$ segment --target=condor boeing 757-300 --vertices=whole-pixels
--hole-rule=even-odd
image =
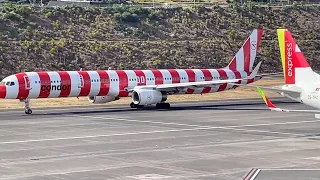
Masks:
[[[239,87],[236,85],[228,85],[228,83],[247,84],[254,82],[262,78],[262,76],[257,74],[261,61],[253,71],[254,64],[263,33],[263,29],[255,29],[236,54],[230,63],[226,67],[218,69],[165,69],[143,70],[108,70],[86,71],[56,71],[34,72],[23,72],[6,77],[0,84],[0,98],[7,99],[18,99],[25,104],[25,113],[31,115],[32,111],[29,106],[30,99],[45,98],[55,98],[76,97],[87,96],[90,103],[105,103],[117,100],[123,97],[131,97],[132,101],[130,105],[133,108],[140,108],[145,105],[156,104],[156,108],[169,108],[170,104],[166,103],[168,95],[179,94],[199,94],[219,92]]]

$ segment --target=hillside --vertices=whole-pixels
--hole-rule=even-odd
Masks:
[[[319,71],[320,43],[320,25],[319,21],[320,7],[288,7],[280,9],[247,5],[246,7],[232,6],[225,8],[217,6],[209,9],[201,7],[184,9],[180,8],[170,9],[144,9],[137,7],[125,7],[115,6],[107,8],[90,8],[86,9],[79,7],[57,8],[46,8],[42,10],[25,6],[15,6],[10,3],[0,8],[0,78],[21,71],[60,70],[77,70],[82,67],[88,70],[96,69],[99,64],[101,69],[105,69],[111,65],[115,69],[122,69],[141,68],[145,69],[156,68],[213,68],[225,66],[231,59],[254,28],[263,27],[265,31],[261,46],[261,52],[258,56],[258,60],[263,60],[262,72],[269,72],[282,71],[280,61],[278,45],[276,34],[276,29],[282,27],[289,28],[298,42],[301,49],[313,67]]]

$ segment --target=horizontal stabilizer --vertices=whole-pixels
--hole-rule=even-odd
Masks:
[[[262,62],[261,60],[254,69],[250,75],[248,79],[252,79],[255,78],[258,72]]]

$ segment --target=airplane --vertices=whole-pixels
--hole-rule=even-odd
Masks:
[[[280,49],[282,68],[283,66],[283,72],[285,83],[284,85],[270,87],[256,86],[252,85],[238,84],[240,86],[244,86],[253,88],[257,88],[260,94],[269,108],[273,111],[290,112],[306,112],[319,113],[319,114],[315,114],[316,119],[320,117],[320,109],[320,75],[312,70],[307,60],[295,41],[288,29],[277,29],[278,40]],[[315,108],[315,110],[297,110],[281,109],[276,106],[267,98],[262,89],[273,91],[278,93],[283,96],[304,104],[311,107]],[[230,83],[231,86],[235,83]]]
[[[315,118],[320,119],[320,114],[320,110],[301,110],[297,109],[299,110],[291,109],[284,109],[280,108],[273,104],[265,94],[261,88],[259,87],[257,87],[259,93],[268,107],[271,111],[284,112],[295,112],[312,113],[319,113],[319,114],[315,114]]]
[[[0,86],[0,99],[18,99],[24,103],[25,114],[33,114],[29,104],[31,99],[47,98],[87,97],[90,103],[101,104],[118,100],[124,97],[131,97],[132,101],[129,107],[139,109],[147,105],[156,104],[156,108],[161,109],[166,109],[170,108],[170,104],[166,102],[168,95],[183,94],[201,94],[219,92],[237,88],[237,84],[247,84],[252,83],[261,79],[263,75],[257,75],[261,62],[256,65],[255,70],[253,67],[263,34],[263,29],[254,29],[248,38],[227,66],[223,68],[215,69],[163,69],[141,70],[106,70],[86,71],[82,70],[78,71],[52,71],[30,72],[22,72],[8,76],[1,81]],[[236,85],[227,85],[231,82],[236,83]]]

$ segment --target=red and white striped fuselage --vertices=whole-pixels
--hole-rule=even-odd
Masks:
[[[25,102],[25,111],[28,115],[32,113],[29,104],[29,99],[48,98],[79,97],[87,96],[90,103],[104,103],[116,100],[123,97],[132,97],[132,102],[129,107],[135,108],[139,108],[145,105],[154,104],[159,108],[166,108],[170,107],[169,103],[165,103],[168,95],[177,94],[200,94],[211,93],[228,90],[236,87],[233,83],[249,84],[258,80],[262,77],[257,75],[257,71],[260,66],[259,63],[254,70],[253,67],[261,40],[263,29],[254,29],[250,35],[231,61],[226,67],[218,69],[164,69],[142,70],[109,70],[87,71],[62,71],[28,72],[20,73],[6,77],[0,84],[0,98],[9,99],[19,99]]]
[[[125,97],[131,96],[127,89],[133,89],[138,86],[195,82],[216,80],[237,79],[242,79],[248,77],[248,73],[244,71],[233,71],[229,69],[171,69],[167,70],[162,69],[158,70],[109,70],[87,71],[69,71],[35,72],[30,72],[20,73],[6,77],[2,82],[0,89],[0,98],[9,99],[26,99],[49,98],[93,96],[102,96]],[[202,94],[222,91],[234,88],[234,86],[225,83],[217,86],[194,88],[183,88],[176,92],[178,94]],[[242,80],[238,83],[247,84],[262,78],[258,77],[246,80]]]

